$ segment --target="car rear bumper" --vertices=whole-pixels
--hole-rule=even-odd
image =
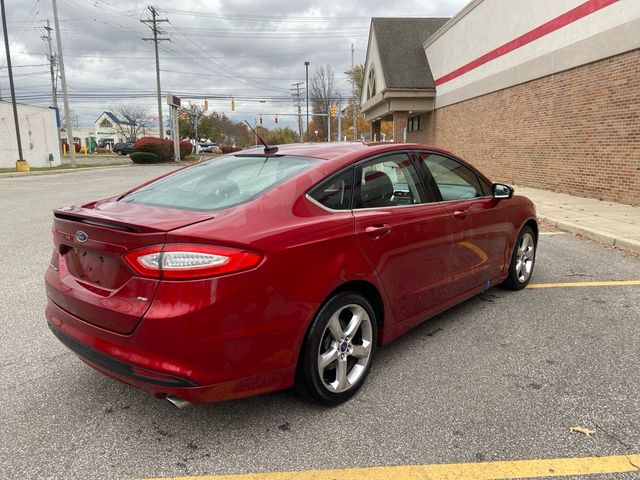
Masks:
[[[160,386],[177,388],[184,387],[194,387],[198,385],[188,380],[178,377],[144,369],[135,366],[107,355],[99,351],[89,347],[66,334],[60,329],[48,322],[48,326],[57,339],[77,355],[84,361],[102,371],[110,372],[112,375],[126,379],[130,382],[142,382]]]
[[[194,403],[208,403],[241,398],[288,388],[292,385],[295,372],[295,363],[280,368],[264,371],[259,364],[254,365],[253,372],[240,369],[230,372],[222,366],[215,372],[207,372],[211,375],[203,375],[201,366],[195,363],[191,364],[186,360],[165,349],[161,351],[144,348],[144,340],[135,339],[137,333],[140,337],[150,337],[138,331],[132,335],[123,335],[110,332],[85,322],[62,309],[49,299],[46,312],[49,327],[55,336],[84,362],[99,372],[109,377],[140,389],[158,398],[163,398],[169,395]],[[175,344],[196,341],[189,338],[176,339]],[[225,345],[211,345],[212,350],[225,350]]]

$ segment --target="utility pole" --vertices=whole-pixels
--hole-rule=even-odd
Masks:
[[[295,91],[296,92],[292,91],[292,95],[295,101],[297,107],[298,115],[297,113],[298,119],[299,138],[300,142],[303,142],[302,129],[301,107],[300,86],[303,82],[299,82],[291,85],[295,87]]]
[[[306,130],[307,140],[309,140],[309,85],[308,76],[309,64],[311,64],[307,61],[305,62],[306,76]]]
[[[19,121],[15,96],[15,91],[13,79],[12,68],[8,35],[4,0],[0,0],[0,4],[4,39],[5,45],[7,66],[9,79],[10,88],[14,118],[18,151],[19,161],[24,162],[21,139],[19,125]]]
[[[56,67],[56,59],[53,53],[52,45],[51,32],[53,30],[50,26],[50,22],[47,18],[46,23],[46,27],[42,27],[47,33],[42,38],[47,41],[48,47],[48,58],[50,66],[51,83],[52,95],[52,105],[55,109],[57,113],[58,110],[56,81],[55,65]]]
[[[160,81],[159,55],[158,48],[158,43],[161,41],[168,41],[168,38],[159,38],[158,35],[164,33],[158,28],[157,23],[168,22],[168,19],[157,19],[158,14],[156,10],[153,6],[147,6],[148,10],[151,12],[152,18],[145,20],[139,20],[143,23],[149,24],[149,26],[153,33],[153,38],[143,38],[144,41],[153,41],[155,49],[156,70],[157,92],[158,113],[159,125],[159,138],[164,138],[164,130],[162,114],[161,86]]]
[[[338,101],[337,109],[338,133],[338,137],[337,141],[342,141],[342,132],[341,128],[342,118],[342,100],[340,95],[339,94]]]
[[[198,142],[198,110],[196,106],[195,111],[194,132],[196,143]]]
[[[52,0],[54,19],[54,27],[56,31],[57,46],[62,89],[65,114],[65,127],[67,139],[67,144],[69,148],[70,162],[72,168],[76,168],[75,147],[71,123],[71,118],[68,97],[65,72],[64,65],[62,44],[57,7],[57,0]]]
[[[356,109],[355,86],[355,78],[352,83],[352,98],[353,96],[352,105],[352,112],[353,132],[354,136],[353,141],[356,141],[357,137],[357,116]],[[351,67],[353,72],[355,66],[354,61],[354,54],[355,50],[353,42],[351,45]]]
[[[51,33],[52,29],[48,18],[46,22],[46,27],[42,27],[47,33],[42,38],[47,41],[48,47],[48,58],[50,66],[52,97],[52,105],[55,111],[56,117],[56,129],[58,144],[58,150],[61,150],[60,133],[60,115],[57,98],[57,77],[55,69],[56,65],[56,58],[53,53]]]

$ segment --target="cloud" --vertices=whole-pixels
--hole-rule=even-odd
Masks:
[[[463,7],[467,0],[398,0],[394,2],[379,0],[349,2],[332,0],[320,3],[307,0],[278,0],[266,1],[244,0],[184,0],[180,2],[162,0],[154,3],[165,22],[159,24],[169,41],[160,43],[162,91],[202,97],[210,94],[210,110],[224,111],[236,120],[253,119],[260,113],[294,112],[293,103],[288,99],[291,84],[305,79],[304,61],[309,61],[311,66],[332,65],[340,91],[348,96],[350,88],[343,74],[351,65],[351,43],[355,48],[355,63],[363,63],[365,58],[370,20],[372,16],[451,16]],[[81,125],[90,125],[101,111],[117,103],[138,103],[156,109],[154,44],[141,40],[152,35],[149,27],[139,21],[150,16],[145,3],[122,0],[60,0],[61,32],[72,108],[79,116]],[[46,56],[46,44],[41,39],[45,19],[53,19],[50,2],[43,0],[6,0],[17,96],[27,103],[48,105],[51,88]],[[7,68],[0,68],[0,93],[5,99],[8,95]],[[295,127],[294,117],[282,117],[278,125]],[[237,112],[230,112],[230,99],[236,98]],[[188,102],[203,102],[200,98],[184,98]],[[0,55],[0,65],[4,65],[4,49]]]

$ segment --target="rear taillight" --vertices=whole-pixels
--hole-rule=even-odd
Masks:
[[[252,252],[224,247],[186,244],[170,244],[166,245],[157,245],[129,251],[124,256],[125,261],[137,273],[141,276],[173,280],[205,278],[248,270],[258,265],[262,259],[261,255]]]

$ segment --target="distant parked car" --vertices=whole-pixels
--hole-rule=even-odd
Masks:
[[[217,144],[216,143],[212,143],[206,142],[208,143],[202,143],[198,144],[198,152],[203,153],[212,153],[218,148],[219,148]]]
[[[133,152],[134,150],[134,143],[130,142],[124,143],[126,142],[119,142],[121,143],[116,143],[113,148],[113,152],[119,155],[127,155]]]

